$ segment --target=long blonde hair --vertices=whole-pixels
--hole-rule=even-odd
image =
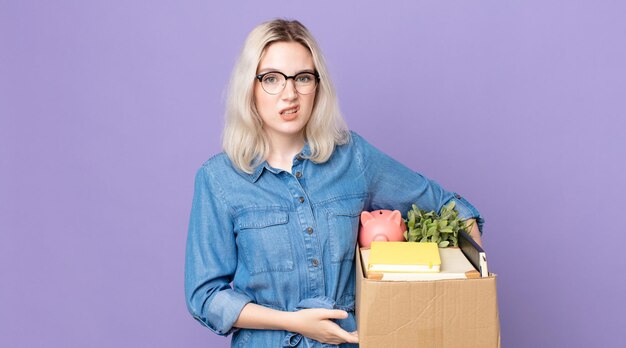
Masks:
[[[310,32],[298,21],[276,19],[259,25],[251,31],[246,40],[232,74],[227,94],[225,126],[223,136],[223,149],[235,166],[247,173],[252,173],[254,168],[265,159],[269,151],[269,142],[262,130],[262,121],[256,109],[253,94],[256,70],[266,48],[271,44],[277,42],[298,42],[310,51],[316,70],[320,76],[320,81],[317,87],[315,101],[311,116],[304,130],[304,134],[311,151],[310,160],[321,164],[329,159],[336,145],[344,144],[350,140],[347,126],[340,113],[337,98],[320,49]]]

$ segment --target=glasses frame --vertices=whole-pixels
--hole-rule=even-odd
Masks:
[[[311,94],[315,91],[320,80],[320,76],[319,73],[315,72],[304,71],[296,74],[292,76],[289,76],[279,71],[270,71],[263,73],[255,76],[258,80],[262,87],[265,92],[271,95],[278,95],[283,91],[287,84],[287,80],[292,79],[294,80],[294,87],[297,93],[301,95],[307,95]],[[268,74],[272,74],[272,73],[281,75],[285,78],[285,82],[283,85],[281,90],[275,93],[271,93],[266,90],[263,85],[263,78]],[[295,78],[302,74],[310,74],[314,75],[315,79],[315,86],[312,92],[304,94],[299,91],[297,87]]]

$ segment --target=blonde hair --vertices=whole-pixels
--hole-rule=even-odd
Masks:
[[[225,126],[223,136],[223,149],[235,166],[247,173],[252,173],[255,167],[267,158],[269,151],[269,142],[262,130],[263,124],[254,104],[254,87],[256,71],[265,49],[274,42],[298,42],[310,51],[316,71],[321,76],[316,91],[315,101],[310,118],[304,130],[304,135],[311,151],[310,160],[321,164],[329,159],[336,145],[345,144],[350,138],[347,126],[340,113],[337,98],[320,49],[311,34],[300,22],[277,19],[261,24],[252,30],[246,39],[238,60],[233,70],[227,94]]]

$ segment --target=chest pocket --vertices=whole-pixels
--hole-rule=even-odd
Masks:
[[[324,204],[328,214],[329,247],[331,258],[331,262],[336,263],[347,261],[348,262],[353,262],[359,223],[359,218],[365,203],[365,194],[347,196]]]
[[[237,237],[237,241],[239,248],[239,253],[243,255],[244,264],[251,274],[256,274],[266,272],[285,272],[294,270],[294,259],[291,241],[288,228],[289,217],[288,212],[280,210],[255,210],[241,213],[236,220],[236,224],[238,233]]]

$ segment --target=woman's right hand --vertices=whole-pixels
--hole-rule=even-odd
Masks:
[[[344,319],[348,317],[348,313],[342,310],[315,308],[310,309],[303,309],[292,313],[292,321],[288,325],[290,331],[299,333],[307,337],[323,343],[338,345],[344,343],[358,343],[358,334],[356,331],[352,332],[348,332],[344,330],[338,325],[331,320],[334,319]]]

